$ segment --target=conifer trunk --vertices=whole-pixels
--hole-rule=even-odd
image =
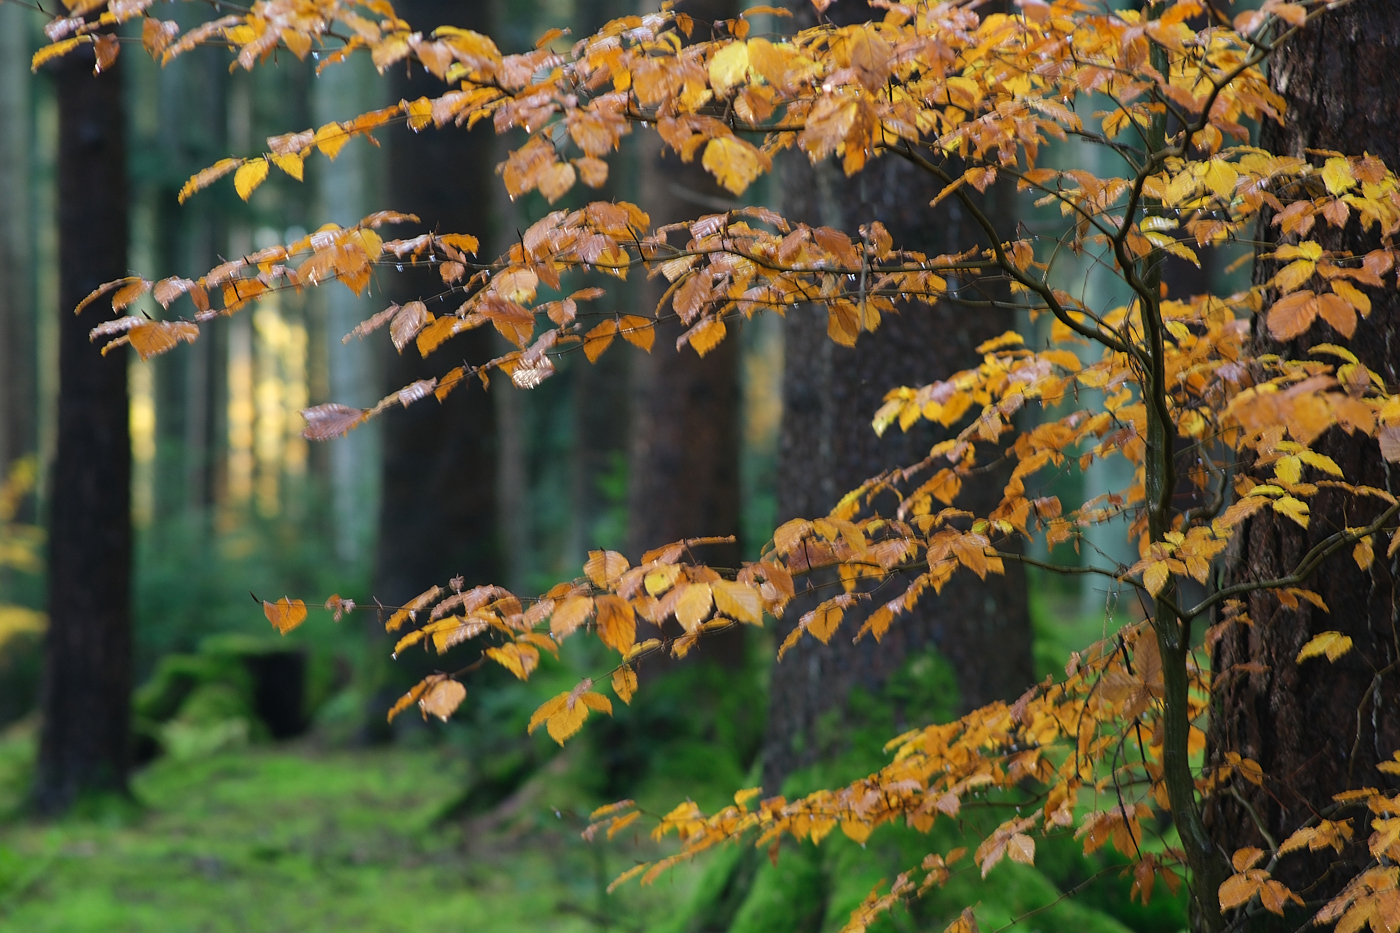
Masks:
[[[650,354],[634,356],[632,361],[629,472],[629,550],[634,558],[650,549],[688,537],[735,536],[735,544],[708,546],[695,556],[713,566],[738,568],[741,551],[737,539],[740,530],[739,399],[740,320],[730,322],[730,336],[702,358],[689,346],[677,348],[676,341],[685,331],[668,302]],[[698,159],[684,164],[675,153],[662,157],[659,137],[646,133],[641,140],[642,202],[655,227],[743,206],[705,172]],[[687,4],[685,10],[697,21],[692,40],[709,40],[714,21],[736,17],[740,7],[734,0],[707,0]],[[743,631],[735,628],[702,640],[698,651],[730,666],[743,661]],[[660,275],[641,286],[641,313],[650,316],[669,284]]]
[[[1208,827],[1226,855],[1244,846],[1268,847],[1263,831],[1280,844],[1311,816],[1332,804],[1332,795],[1347,788],[1396,788],[1396,778],[1376,770],[1400,745],[1400,676],[1391,669],[1400,658],[1394,586],[1400,575],[1398,560],[1384,557],[1383,539],[1369,571],[1360,571],[1348,549],[1326,561],[1309,585],[1331,609],[1326,614],[1304,602],[1290,610],[1269,593],[1255,593],[1244,607],[1254,625],[1229,627],[1214,653],[1215,705],[1209,736],[1211,763],[1220,763],[1229,751],[1257,761],[1268,777],[1263,788],[1236,780],[1233,794],[1212,796],[1206,812]],[[1274,57],[1270,82],[1289,103],[1283,125],[1266,123],[1260,144],[1270,151],[1305,158],[1309,149],[1372,153],[1392,167],[1400,165],[1400,69],[1400,6],[1386,0],[1361,0],[1321,16]],[[1357,511],[1358,500],[1321,489],[1310,501],[1311,517],[1307,531],[1269,511],[1249,520],[1230,576],[1237,580],[1268,578],[1289,574],[1301,555],[1333,531],[1368,524],[1383,505]],[[1324,343],[1344,344],[1391,386],[1400,383],[1400,298],[1389,275],[1386,289],[1366,289],[1374,308],[1348,341],[1321,321],[1287,347],[1270,341],[1260,316],[1255,321],[1256,350],[1305,360],[1310,347]],[[1280,861],[1277,876],[1314,904],[1324,901],[1368,864],[1369,813],[1350,811],[1356,836],[1342,852],[1295,853]],[[1312,447],[1334,459],[1352,483],[1397,491],[1396,477],[1372,439],[1332,429]],[[1327,249],[1363,254],[1380,246],[1379,230],[1363,232],[1354,220],[1340,233],[1320,221],[1309,235]],[[1323,631],[1339,631],[1353,638],[1353,650],[1333,664],[1321,659],[1294,663],[1305,642]],[[1265,913],[1251,929],[1295,929],[1306,917],[1300,910],[1281,921]],[[1258,229],[1260,240],[1278,238],[1266,217]],[[1275,270],[1273,263],[1259,263],[1255,279],[1265,281]]]
[[[778,520],[826,515],[844,493],[885,469],[922,460],[937,437],[928,432],[890,430],[878,439],[870,424],[888,389],[926,384],[978,363],[977,344],[1018,326],[1012,312],[966,308],[950,301],[932,307],[906,306],[900,314],[884,316],[877,331],[862,335],[854,348],[839,347],[827,337],[825,315],[811,308],[789,311],[785,325],[784,413],[779,458]],[[916,610],[897,619],[880,644],[869,638],[852,644],[866,611],[850,613],[828,646],[806,637],[772,668],[763,785],[775,793],[791,771],[841,751],[823,744],[843,741],[840,731],[817,728],[831,711],[842,711],[853,688],[877,692],[911,655],[933,647],[954,667],[963,708],[973,708],[998,699],[1013,699],[1032,682],[1031,641],[1024,573],[1018,565],[1007,561],[1005,578],[990,576],[985,583],[969,573],[957,573],[938,597],[927,593]],[[934,179],[889,153],[848,179],[834,161],[813,166],[798,152],[783,167],[783,212],[790,220],[832,226],[854,236],[858,225],[878,220],[888,228],[896,246],[934,254],[959,252],[986,238],[954,198],[932,211],[927,206],[939,191]],[[958,505],[983,516],[998,504],[1007,475],[994,471],[964,482]],[[818,600],[802,592],[777,626],[780,642]],[[840,0],[827,10],[827,18],[841,24],[868,16],[866,4]],[[914,709],[901,711],[909,725],[921,724],[929,713]],[[892,598],[908,584],[897,579],[880,591]],[[994,214],[997,189],[989,189],[984,206]],[[811,17],[806,3],[796,16]]]
[[[87,335],[90,328],[105,318],[99,302],[79,318],[72,309],[99,284],[126,275],[128,221],[123,99],[119,65],[94,78],[91,53],[64,57],[54,70],[59,110],[58,223],[60,249],[59,290],[60,371],[57,442],[49,526],[49,627],[46,638],[41,731],[34,800],[41,813],[58,813],[89,791],[125,791],[129,758],[128,737],[131,650],[130,579],[131,560],[130,477],[126,350],[103,355]]]
[[[432,399],[389,413],[382,425],[382,478],[373,592],[386,605],[399,605],[431,586],[462,574],[468,587],[502,578],[496,501],[496,416],[492,398],[472,379],[456,388],[442,404]],[[388,135],[388,189],[383,207],[417,214],[426,228],[442,232],[469,232],[489,244],[494,159],[490,124],[485,122],[474,131],[450,127],[416,134],[401,126]],[[432,360],[423,360],[411,342],[400,355],[389,344],[383,350],[385,391],[393,391],[416,380],[443,375],[455,360],[486,360],[495,356],[489,329],[476,329],[458,337]],[[413,24],[453,25],[489,33],[489,4],[461,4],[443,0],[413,0],[395,5],[398,13]],[[391,300],[402,303],[445,291],[435,269],[377,275],[384,307]],[[368,723],[374,732],[383,721],[383,712],[404,687],[418,680],[417,659],[399,658],[372,700]],[[441,93],[443,84],[418,68],[395,67],[392,91],[394,101]],[[462,298],[452,294],[427,306],[435,315],[452,314]],[[371,651],[388,650],[382,626],[371,619]]]

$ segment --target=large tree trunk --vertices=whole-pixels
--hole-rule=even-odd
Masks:
[[[60,383],[57,446],[49,527],[49,627],[46,640],[41,733],[34,802],[41,813],[65,810],[80,794],[92,791],[125,791],[127,777],[131,642],[130,592],[131,542],[129,497],[130,463],[125,350],[103,356],[87,331],[103,317],[95,308],[80,318],[72,310],[94,287],[126,274],[128,228],[123,100],[119,69],[94,77],[92,55],[71,54],[55,68],[59,113],[58,199],[60,258]]]
[[[687,537],[735,536],[735,544],[706,547],[697,557],[714,566],[738,568],[740,559],[739,376],[740,342],[735,321],[728,337],[701,359],[689,345],[678,349],[675,341],[685,331],[668,305],[650,354],[635,356],[632,362],[629,473],[628,546],[632,556]],[[655,227],[743,206],[706,173],[697,159],[686,165],[673,152],[663,157],[657,136],[647,133],[640,141],[642,201]],[[684,8],[697,22],[693,39],[710,39],[710,23],[737,16],[740,5],[733,0],[696,0]],[[701,641],[700,651],[729,666],[742,662],[743,632],[737,627]],[[650,315],[667,288],[666,278],[658,276],[640,286],[641,313]]]
[[[1232,787],[1239,796],[1217,795],[1207,804],[1207,823],[1225,854],[1250,844],[1268,848],[1256,819],[1279,844],[1343,790],[1363,787],[1396,788],[1396,778],[1376,770],[1400,745],[1400,681],[1395,673],[1379,675],[1398,661],[1394,584],[1400,575],[1396,560],[1378,556],[1368,572],[1359,570],[1348,550],[1331,558],[1308,584],[1331,609],[1325,614],[1304,602],[1296,609],[1284,608],[1272,594],[1254,594],[1245,607],[1254,625],[1230,627],[1215,650],[1215,710],[1210,723],[1210,756],[1217,763],[1231,750],[1258,762],[1268,777],[1263,788],[1237,780]],[[1400,5],[1384,0],[1359,0],[1317,19],[1275,57],[1270,81],[1289,103],[1283,125],[1265,124],[1262,144],[1273,152],[1307,158],[1306,149],[1376,154],[1392,167],[1400,166],[1400,69]],[[1229,571],[1236,580],[1284,576],[1313,544],[1342,527],[1366,525],[1381,508],[1323,489],[1310,501],[1311,519],[1307,531],[1271,512],[1252,519],[1244,531],[1238,564]],[[1280,352],[1299,360],[1317,343],[1344,344],[1391,386],[1399,382],[1400,295],[1389,289],[1368,291],[1374,307],[1349,342],[1320,321],[1302,338],[1284,347],[1272,342],[1256,317],[1258,352]],[[1295,853],[1283,859],[1276,874],[1312,903],[1326,898],[1372,860],[1367,850],[1368,820],[1363,813],[1354,840],[1341,852]],[[1340,464],[1350,483],[1395,489],[1394,478],[1373,440],[1332,430],[1312,446]],[[1365,234],[1354,220],[1341,233],[1320,223],[1310,235],[1328,249],[1362,254],[1381,245],[1377,230]],[[1335,629],[1353,638],[1353,650],[1335,663],[1294,661],[1301,647],[1316,634]],[[1281,921],[1264,914],[1257,928],[1294,929],[1305,917],[1300,913]],[[1260,264],[1255,277],[1262,281],[1274,272],[1272,264]],[[1258,232],[1262,240],[1278,235],[1265,220]]]
[[[926,384],[977,363],[976,345],[1017,326],[1010,311],[968,310],[948,301],[931,308],[914,305],[884,319],[876,332],[862,335],[854,349],[837,346],[827,337],[825,316],[810,309],[795,310],[786,316],[784,406],[778,481],[779,520],[826,515],[844,493],[887,468],[920,461],[937,438],[928,433],[890,431],[878,439],[870,422],[889,388]],[[982,582],[968,573],[956,574],[939,596],[925,595],[916,611],[901,617],[878,644],[872,638],[851,642],[863,619],[850,614],[828,646],[806,637],[772,668],[763,787],[775,793],[790,772],[841,750],[823,747],[815,725],[827,712],[841,710],[853,687],[877,692],[911,655],[934,646],[953,665],[964,709],[1016,696],[1033,681],[1025,578],[1019,566],[1008,562],[1006,576]],[[788,219],[835,227],[853,235],[858,226],[878,219],[888,228],[896,246],[938,254],[986,243],[981,231],[954,198],[930,211],[937,187],[929,176],[888,154],[848,179],[832,161],[813,167],[798,155],[784,166],[784,209]],[[997,505],[1007,476],[995,471],[964,483],[958,505],[984,516]],[[778,640],[785,637],[817,599],[800,594],[777,628]],[[826,13],[837,23],[866,16],[865,4],[841,0]],[[906,710],[911,724],[929,712]],[[987,209],[995,212],[995,188],[986,197]],[[889,593],[903,590],[896,580]]]

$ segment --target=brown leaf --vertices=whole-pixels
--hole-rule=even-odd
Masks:
[[[301,415],[306,422],[301,434],[308,440],[326,440],[344,435],[364,421],[369,413],[365,410],[336,403],[325,403],[301,411]]]
[[[393,318],[390,328],[391,339],[396,349],[400,352],[417,334],[424,326],[435,319],[422,301],[411,301],[400,308]],[[361,329],[357,326],[356,333]]]

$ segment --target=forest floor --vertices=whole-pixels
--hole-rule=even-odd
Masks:
[[[510,801],[489,819],[472,822],[442,818],[463,791],[463,761],[436,748],[320,749],[308,742],[249,748],[194,761],[163,758],[139,772],[132,783],[137,805],[48,823],[16,819],[0,824],[0,929],[39,933],[193,931],[360,931],[447,930],[549,931],[642,930],[688,897],[698,870],[681,868],[647,889],[629,886],[610,896],[605,885],[629,864],[613,846],[588,845],[578,835],[586,815],[553,808],[545,797],[533,796],[513,819],[500,820]],[[28,780],[34,745],[32,727],[19,726],[0,735],[0,809],[13,811]]]

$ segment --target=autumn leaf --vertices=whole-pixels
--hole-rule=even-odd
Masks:
[[[456,680],[446,679],[437,682],[419,698],[418,703],[424,714],[436,716],[445,722],[460,705],[466,696],[466,688]]]
[[[764,153],[745,141],[732,136],[725,136],[709,140],[702,161],[703,167],[714,176],[721,186],[736,195],[742,195],[760,174],[771,169],[771,159]]]
[[[264,613],[269,622],[284,636],[298,627],[307,618],[307,609],[303,600],[298,599],[292,600],[284,596],[275,603],[263,601]]]
[[[1336,631],[1328,631],[1315,636],[1306,643],[1299,652],[1295,660],[1298,664],[1309,658],[1325,655],[1330,662],[1335,662],[1351,650],[1353,643],[1351,638]]]
[[[636,674],[630,666],[624,664],[618,667],[612,675],[612,687],[617,695],[624,703],[629,704],[638,687],[638,682]]]
[[[626,601],[616,595],[606,595],[595,598],[596,622],[598,636],[604,644],[626,657],[635,643],[635,617],[633,607]]]
[[[604,696],[586,690],[577,690],[559,694],[543,704],[533,714],[528,727],[529,734],[533,734],[541,724],[545,725],[550,736],[562,746],[566,740],[578,732],[588,717],[590,709],[612,715],[611,703]],[[591,681],[586,681],[579,686],[591,685]]]
[[[256,159],[244,163],[238,167],[235,177],[235,189],[242,200],[247,201],[255,189],[266,179],[269,169],[268,159]]]
[[[598,589],[609,589],[629,568],[629,564],[625,556],[615,551],[591,551],[584,567],[584,572]]]

